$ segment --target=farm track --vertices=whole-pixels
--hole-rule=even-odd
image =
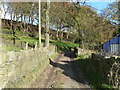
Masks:
[[[87,82],[83,77],[80,70],[76,65],[75,61],[73,60],[74,54],[74,52],[72,51],[66,51],[68,52],[58,54],[58,55],[55,60],[50,60],[50,65],[47,67],[45,72],[44,75],[43,75],[39,77],[43,80],[41,82],[39,79],[37,83],[36,81],[36,87],[39,88],[85,88],[83,89],[87,90],[85,89],[90,90],[90,87],[89,87]]]

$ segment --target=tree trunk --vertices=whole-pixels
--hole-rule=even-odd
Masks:
[[[83,36],[81,28],[78,28],[79,38],[81,41],[80,43],[79,41],[79,47],[83,47],[81,48],[84,49],[85,49],[84,44],[84,36]],[[83,46],[81,46],[81,45],[82,45]]]
[[[13,41],[13,45],[15,45],[15,34],[14,36],[15,33],[13,27],[13,20],[12,22],[13,18],[13,15],[11,10],[11,28],[10,28],[12,31],[13,39],[12,37]]]
[[[11,25],[10,23],[11,28],[10,28],[12,31],[12,11],[11,14]]]
[[[4,25],[5,23],[5,19],[7,12],[5,12],[4,17]]]
[[[13,43],[15,46],[15,30],[13,28]],[[16,30],[16,25],[15,28]]]
[[[68,31],[66,34],[67,41],[69,37]]]
[[[57,32],[56,36],[58,41],[58,28],[56,32]]]
[[[58,33],[59,35],[58,28],[57,26],[57,30],[56,33],[57,31],[56,37],[58,41],[58,35],[59,37]]]
[[[0,30],[2,28],[2,24],[1,17],[2,16],[1,13],[2,11],[0,7]],[[1,1],[0,3],[1,5]]]
[[[16,27],[18,27],[16,26],[16,23],[14,24],[14,26],[13,26],[14,28],[12,28],[13,29],[13,32],[12,32],[13,33],[13,43],[15,45],[15,30],[16,30]],[[15,21],[15,16],[16,16],[16,14],[13,14],[13,19],[11,19]],[[17,21],[16,21],[17,22]]]
[[[31,16],[31,24],[33,25],[34,20]]]
[[[24,23],[23,18],[23,14],[21,14],[21,21],[20,30],[21,32],[21,28],[23,31],[24,27],[23,21]],[[21,13],[22,13],[22,12],[21,11]]]
[[[22,20],[23,16],[21,13],[21,22],[23,22],[23,18]]]
[[[119,22],[118,27],[118,31],[120,34],[120,1],[118,1],[118,13],[119,11],[118,16],[118,24]]]
[[[63,32],[61,32],[61,40],[63,40]]]
[[[49,20],[49,16],[50,4],[50,0],[47,0],[47,4],[46,17],[46,26],[45,39],[45,47],[48,47],[49,45],[49,23],[50,25]]]
[[[82,49],[85,49],[84,44],[84,43],[83,36],[81,41],[82,43]]]
[[[5,3],[3,3],[3,8],[5,13],[4,16],[4,23],[5,25],[5,21],[6,15],[8,11],[9,7],[8,6],[6,11],[5,8]]]
[[[31,17],[29,15],[29,25],[31,22]]]
[[[26,26],[26,15],[24,15],[24,31],[22,32],[25,32]]]
[[[15,18],[16,14],[13,14],[13,19],[15,22]]]

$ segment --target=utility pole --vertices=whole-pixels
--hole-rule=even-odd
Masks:
[[[41,4],[40,0],[39,1],[39,47],[41,47]]]

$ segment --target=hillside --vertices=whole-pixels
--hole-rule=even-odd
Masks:
[[[38,25],[34,25],[29,23],[25,23],[25,24],[23,22],[19,21],[20,22],[14,21],[12,19],[12,28],[11,25],[11,20],[6,19],[2,19],[2,28],[7,29],[11,29],[11,28],[16,31],[17,30],[18,31],[30,33],[28,34],[32,37],[33,37],[37,35],[38,33]],[[65,39],[67,37],[67,33],[63,31],[58,31],[59,35],[58,36],[59,38],[63,36]],[[54,37],[58,37],[56,36],[57,32],[56,30],[50,29],[50,36]],[[45,33],[45,29],[43,26],[41,29],[41,33],[44,34]],[[25,26],[25,29],[24,27]]]
[[[26,48],[26,42],[28,42],[28,48],[30,49],[31,48],[35,48],[36,41],[37,43],[38,41],[38,37],[37,36],[35,37],[30,37],[29,34],[31,33],[26,32],[24,33],[20,31],[16,30],[15,45],[13,44],[13,40],[14,36],[12,35],[12,31],[8,29],[2,29],[0,32],[1,32],[0,35],[2,38],[2,43],[4,44],[4,48],[9,51],[15,50],[16,51],[22,50]],[[50,39],[50,43],[55,45],[58,46],[59,51],[60,50],[68,50],[77,46],[79,45],[77,44],[75,44],[70,42],[62,41],[58,41]],[[44,35],[42,35],[42,43],[44,43],[45,42],[44,37]]]

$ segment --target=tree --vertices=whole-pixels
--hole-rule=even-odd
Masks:
[[[6,14],[7,14],[9,10],[9,5],[8,7],[7,3],[3,2],[2,5],[3,5],[4,13],[4,25],[5,23]]]
[[[32,23],[33,25],[33,22],[36,17],[34,17],[38,15],[38,3],[34,2],[35,3],[31,2],[10,2],[8,5],[10,9],[9,8],[9,12],[11,16],[11,30],[13,30],[14,43],[15,45],[15,39],[16,35],[15,37],[15,31],[17,28],[17,26],[21,26],[21,31],[22,29],[23,33],[28,31],[29,27],[28,28],[28,23]],[[14,21],[18,22],[20,19],[21,17],[21,23],[14,23],[14,28],[12,28],[13,26],[13,21]]]
[[[95,18],[93,16],[97,14],[93,12],[95,11],[93,11],[89,8],[85,6],[84,7],[79,5],[77,5],[77,7],[73,4],[72,3],[68,4],[67,5],[66,10],[64,10],[66,14],[67,17],[64,19],[66,19],[65,24],[66,22],[66,26],[72,27],[76,28],[75,29],[78,33],[79,37],[81,41],[81,42],[79,43],[81,47],[81,43],[82,45],[83,50],[85,47],[84,43],[85,37],[84,39],[86,32],[87,34],[87,31],[89,27],[87,26],[89,26],[89,22],[90,22]]]
[[[118,3],[118,24],[119,22],[118,27],[118,32],[120,35],[120,0]]]
[[[41,2],[39,0],[39,47],[41,47]]]
[[[46,18],[46,25],[45,38],[45,47],[48,47],[49,45],[49,29],[50,25],[49,18],[50,4],[50,0],[48,0],[47,3]]]
[[[76,37],[73,38],[78,38],[79,35],[79,41],[78,39],[80,46],[80,47],[85,48],[86,48],[85,46],[91,47],[94,48],[97,44],[98,46],[102,43],[101,38],[101,32],[103,32],[105,30],[109,32],[110,30],[107,30],[109,26],[110,29],[114,26],[111,24],[110,24],[108,20],[103,21],[105,20],[104,19],[98,16],[98,14],[90,7],[81,5],[74,3],[68,2],[70,3],[64,2],[60,3],[51,3],[51,9],[52,9],[50,13],[50,23],[54,25],[59,26],[59,29],[65,28],[65,30],[68,34],[70,28],[71,28],[70,32],[78,32],[75,34],[79,34],[74,36]],[[104,24],[104,25],[102,24],[103,22]]]
[[[103,19],[110,21],[111,24],[114,25],[114,26],[116,30],[114,33],[114,36],[118,35],[120,33],[119,24],[119,18],[118,17],[120,12],[119,7],[120,3],[119,5],[119,2],[114,2],[110,4],[109,3],[108,7],[103,10],[104,11],[101,15],[102,18],[103,16]]]

